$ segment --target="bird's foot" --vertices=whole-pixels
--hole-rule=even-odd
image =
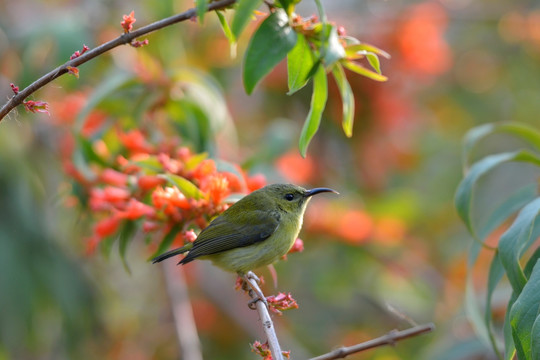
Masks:
[[[268,303],[266,299],[259,286],[262,282],[260,278],[251,271],[250,271],[242,276],[243,280],[244,280],[242,288],[246,291],[249,291],[250,295],[253,299],[248,303],[248,307],[253,310],[256,309],[256,303],[261,300],[266,306],[268,309]]]

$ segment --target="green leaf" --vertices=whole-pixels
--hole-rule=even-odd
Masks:
[[[307,152],[307,148],[311,140],[317,131],[319,127],[323,111],[326,105],[328,94],[327,80],[324,66],[320,65],[315,73],[313,80],[313,91],[311,100],[310,111],[304,123],[299,140],[299,147],[301,155],[305,157]]]
[[[529,280],[524,286],[522,291],[513,305],[510,310],[510,320],[512,328],[514,341],[516,348],[518,359],[533,359],[531,346],[532,342],[531,334],[533,329],[533,326],[538,317],[540,302],[540,261],[537,261]]]
[[[354,95],[345,75],[345,73],[341,65],[338,63],[334,67],[332,72],[338,86],[342,100],[342,114],[343,112],[342,125],[343,129],[347,137],[351,137],[352,135],[355,108]]]
[[[519,151],[515,152],[502,153],[488,156],[475,163],[470,169],[459,185],[455,197],[455,204],[458,214],[464,222],[470,232],[476,240],[480,241],[473,226],[471,217],[473,196],[474,196],[474,187],[477,181],[485,174],[494,168],[506,162],[514,161],[531,162],[540,165],[540,159],[535,155],[527,151]]]
[[[251,94],[258,82],[268,74],[288,53],[295,46],[297,39],[297,34],[289,25],[288,17],[283,10],[278,9],[263,21],[251,39],[245,54],[243,73],[244,86],[247,94]]]
[[[473,148],[477,145],[479,141],[490,135],[497,133],[507,133],[515,136],[529,143],[539,150],[540,148],[540,133],[536,129],[524,124],[512,123],[491,123],[478,126],[468,131],[464,138],[463,150],[462,157],[465,170],[468,166]]]
[[[329,68],[336,62],[346,57],[346,53],[344,48],[339,39],[336,26],[329,24],[324,24],[323,29],[320,35],[321,37],[321,55],[324,63],[327,68]]]
[[[287,58],[288,82],[289,92],[286,94],[291,95],[305,86],[310,78],[309,75],[315,63],[312,52],[307,40],[303,34],[298,34],[296,44],[292,50],[288,53]]]
[[[389,79],[385,76],[372,71],[366,68],[361,65],[351,61],[342,61],[343,66],[348,69],[356,73],[369,78],[373,80],[383,82],[388,80]]]
[[[381,74],[380,63],[379,59],[377,55],[371,53],[367,53],[366,56],[369,63],[375,71],[379,74]]]
[[[252,19],[253,13],[260,5],[264,1],[260,0],[239,0],[236,8],[234,17],[232,23],[231,28],[234,39],[238,39],[245,28],[251,19]]]
[[[83,109],[79,113],[75,121],[74,131],[78,134],[80,134],[84,125],[86,118],[90,113],[102,100],[106,99],[120,88],[135,78],[134,74],[116,70],[108,76],[105,76],[104,79],[96,89],[92,93]]]
[[[182,228],[180,224],[175,224],[164,237],[155,253],[151,255],[152,256],[148,259],[150,260],[156,257],[169,249],[174,240],[174,239],[181,229]]]
[[[119,236],[119,253],[124,267],[128,273],[131,273],[130,269],[127,263],[126,256],[127,247],[132,239],[137,229],[136,222],[127,220],[124,223],[120,231]]]
[[[203,23],[204,17],[207,10],[209,0],[195,0],[196,4],[196,8],[197,16],[199,19],[200,23]]]
[[[370,53],[376,54],[384,57],[390,60],[391,56],[387,52],[372,45],[367,44],[363,43],[358,43],[360,44],[355,44],[347,46],[345,50],[347,58],[360,58]]]
[[[519,295],[527,282],[527,280],[519,261],[524,251],[528,249],[537,238],[540,226],[534,228],[535,221],[540,211],[540,196],[528,204],[521,210],[512,224],[505,233],[501,236],[498,247],[501,261],[505,269],[509,281],[514,291]]]
[[[532,327],[531,332],[531,345],[532,359],[539,359],[540,357],[540,316],[537,316]]]
[[[187,198],[199,199],[204,198],[204,195],[199,188],[187,179],[181,176],[173,174],[164,174],[158,176],[168,180],[171,184],[176,186]]]
[[[510,310],[517,298],[517,295],[514,293],[512,293],[510,300],[509,300],[503,326],[503,333],[504,337],[505,349],[504,360],[513,360],[516,351],[513,338],[512,332],[512,328],[510,318]]]
[[[492,329],[492,309],[491,304],[494,291],[497,285],[503,276],[504,274],[504,268],[500,260],[498,252],[496,252],[492,260],[489,271],[488,279],[488,283],[486,297],[486,306],[484,314],[484,321],[492,347],[499,359],[503,358],[499,351],[499,344]]]
[[[237,46],[236,39],[222,11],[216,10],[216,15],[217,15],[223,31],[230,45],[230,52],[231,58],[236,58],[236,48]]]
[[[164,171],[163,164],[158,160],[157,156],[150,156],[146,158],[139,160],[130,160],[130,164],[131,163],[145,170],[147,174],[151,174],[160,173]]]
[[[282,7],[287,12],[288,16],[291,16],[294,11],[295,7],[295,5],[301,1],[302,0],[279,0],[279,3]]]

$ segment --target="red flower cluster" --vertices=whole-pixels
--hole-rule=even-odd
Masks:
[[[133,28],[133,24],[136,20],[136,18],[134,16],[134,11],[133,11],[128,15],[123,15],[123,20],[121,21],[121,25],[124,30],[124,33],[129,33]]]
[[[281,315],[283,311],[293,309],[297,309],[298,305],[295,299],[293,299],[290,293],[287,294],[279,292],[278,295],[271,295],[266,298],[270,310],[275,313]]]
[[[70,60],[72,60],[79,57],[86,52],[90,50],[89,46],[83,45],[83,47],[81,51],[76,51],[70,56]]]
[[[255,341],[251,346],[253,352],[259,355],[264,359],[262,360],[273,360],[272,355],[269,346],[268,342],[262,343],[258,341]],[[290,359],[290,351],[282,351],[282,354],[284,358]]]
[[[67,173],[86,189],[87,197],[81,203],[86,203],[96,221],[93,227],[93,233],[88,243],[87,252],[92,252],[102,240],[120,233],[131,222],[145,233],[162,240],[167,240],[160,250],[172,245],[180,245],[187,241],[194,241],[197,237],[193,230],[205,228],[209,221],[228,207],[227,197],[234,193],[248,193],[265,185],[265,179],[260,176],[249,177],[239,166],[231,165],[234,172],[220,171],[214,161],[206,158],[205,154],[193,154],[189,148],[175,145],[180,141],[161,142],[159,145],[151,144],[141,130],[132,130],[127,132],[115,130],[116,140],[107,139],[116,145],[116,153],[112,152],[103,140],[96,140],[92,146],[95,156],[101,160],[90,163],[84,171],[71,161],[74,144],[67,145],[63,151],[64,167]]]

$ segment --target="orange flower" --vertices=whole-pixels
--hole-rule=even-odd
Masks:
[[[90,137],[96,133],[100,128],[107,118],[107,114],[105,112],[98,110],[93,110],[87,117],[81,130],[81,134],[85,137]]]
[[[116,216],[112,216],[112,217],[105,218],[101,220],[95,225],[94,230],[95,234],[101,238],[104,238],[115,233],[117,230],[120,223],[120,218]]]
[[[171,215],[175,213],[177,207],[185,210],[190,209],[191,206],[188,200],[184,195],[177,187],[164,187],[158,186],[152,194],[152,201],[156,209],[163,209],[166,214]]]
[[[143,190],[149,190],[155,188],[156,186],[165,184],[166,180],[162,178],[152,175],[142,175],[137,179],[137,183],[139,187]]]
[[[248,190],[248,192],[252,192],[261,188],[265,186],[266,184],[266,180],[265,176],[261,174],[257,174],[257,175],[246,177],[245,179]]]
[[[354,210],[346,213],[342,216],[336,229],[337,235],[341,237],[348,242],[355,244],[363,243],[372,233],[373,229],[373,219],[366,213],[359,210]]]
[[[393,217],[384,217],[379,219],[375,223],[374,233],[373,235],[377,243],[381,243],[391,245],[396,245],[400,243],[403,239],[405,235],[406,230],[406,226],[403,220]]]
[[[406,19],[398,33],[398,43],[406,65],[411,69],[429,75],[438,75],[443,73],[451,67],[451,54],[450,49],[444,38],[444,33],[447,23],[447,16],[445,10],[440,4],[433,2],[425,2],[413,6],[406,16]]]
[[[128,200],[131,196],[130,192],[127,189],[119,187],[111,186],[106,186],[103,190],[103,198],[104,200],[109,202],[115,204],[121,203]]]
[[[288,180],[294,183],[306,183],[310,181],[315,173],[315,164],[311,157],[302,158],[302,156],[295,150],[282,155],[276,162],[276,166],[280,173]]]
[[[157,230],[162,226],[159,222],[151,221],[144,221],[142,225],[142,229],[144,233],[152,232]]]
[[[217,174],[205,179],[201,185],[201,190],[209,195],[211,201],[216,205],[220,204],[230,193],[229,187],[229,183],[226,176],[222,174]]]
[[[126,206],[125,210],[117,212],[117,216],[120,218],[124,218],[128,219],[133,220],[139,219],[140,217],[145,216],[151,217],[155,215],[155,209],[150,206],[143,203],[135,199],[131,198]]]
[[[100,177],[100,180],[106,184],[111,185],[122,187],[126,186],[128,178],[128,175],[125,174],[117,171],[113,169],[107,168],[102,173]]]
[[[231,172],[222,172],[221,175],[222,175],[227,179],[229,186],[228,185],[230,192],[242,193],[246,191],[245,190],[246,186],[243,178],[241,179],[235,174]],[[241,169],[238,170],[241,171]]]
[[[144,136],[141,131],[137,130],[133,130],[126,133],[120,133],[119,136],[120,140],[125,147],[133,153],[153,153],[153,148],[146,140]]]
[[[193,171],[191,175],[192,175],[192,177],[200,181],[202,181],[207,177],[216,173],[217,173],[217,170],[216,165],[214,161],[210,159],[206,159],[201,162]]]

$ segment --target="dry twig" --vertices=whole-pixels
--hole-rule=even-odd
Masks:
[[[95,48],[90,50],[79,56],[68,61],[41,77],[9,99],[0,109],[0,122],[12,110],[17,106],[23,103],[24,100],[41,88],[55,79],[69,72],[69,68],[75,68],[104,53],[118,46],[132,43],[137,38],[152,32],[179,22],[188,20],[196,16],[196,9],[192,8],[184,12],[155,22],[130,32],[125,33],[118,37]],[[235,3],[237,0],[219,0],[209,4],[208,11],[223,9]]]
[[[394,345],[397,341],[416,336],[422,334],[430,332],[434,330],[434,324],[430,323],[428,324],[420,325],[401,331],[394,330],[383,336],[362,343],[347,347],[341,347],[330,352],[311,359],[309,360],[328,360],[345,358],[347,356],[358,352],[385,345]]]

